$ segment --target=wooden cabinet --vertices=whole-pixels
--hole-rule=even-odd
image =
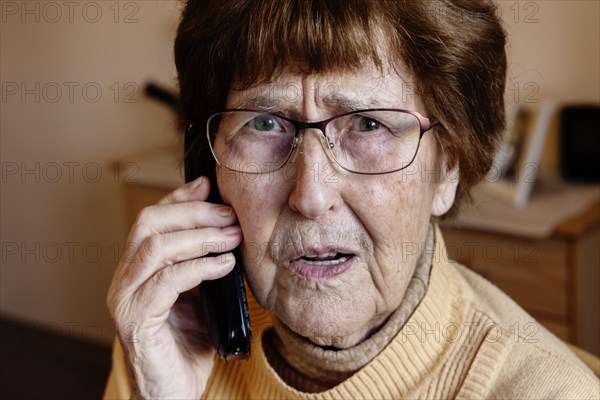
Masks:
[[[449,226],[442,226],[449,257],[458,261],[477,272],[493,283],[511,297],[541,323],[562,339],[576,344],[596,354],[600,354],[599,306],[600,302],[600,201],[586,211],[561,223],[549,238],[534,239],[473,229],[460,229]]]

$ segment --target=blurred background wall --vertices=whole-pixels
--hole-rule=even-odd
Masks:
[[[150,79],[170,87],[175,87],[175,73],[172,54],[172,43],[178,19],[179,5],[178,1],[2,1],[0,56],[1,90],[1,157],[2,161],[1,230],[2,253],[0,305],[1,316],[23,320],[43,329],[107,343],[115,336],[105,305],[105,294],[117,260],[122,253],[127,231],[121,187],[123,179],[135,179],[135,169],[116,171],[110,167],[113,161],[160,146],[177,143],[174,116],[163,106],[144,97],[143,84]]]
[[[144,97],[141,90],[148,79],[175,88],[175,73],[172,58],[172,45],[180,4],[176,1],[1,1],[0,51],[1,99],[0,121],[2,176],[1,205],[1,225],[0,316],[30,323],[37,327],[96,342],[109,343],[115,334],[105,307],[105,293],[118,258],[122,253],[128,229],[121,188],[124,178],[135,178],[135,168],[119,172],[111,168],[111,162],[158,147],[178,145],[175,118],[166,108]],[[600,103],[600,1],[541,1],[500,1],[499,5],[509,36],[509,70],[507,97],[518,103],[536,103],[550,97],[561,103]],[[545,161],[549,169],[556,168],[556,139],[548,146]]]

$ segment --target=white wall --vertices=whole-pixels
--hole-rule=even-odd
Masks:
[[[540,100],[548,96],[562,102],[600,102],[600,1],[575,0],[507,1],[498,1],[509,37],[509,58],[511,67],[509,73],[509,96],[520,102],[531,100]],[[526,88],[527,83],[534,83]]]
[[[143,150],[177,142],[172,115],[154,102],[144,99],[140,92],[142,83],[149,78],[173,86],[175,74],[172,59],[172,41],[178,17],[178,1],[126,1],[66,2],[2,1],[0,34],[0,70],[2,86],[0,120],[2,169],[1,222],[2,261],[0,283],[0,313],[91,340],[111,341],[113,332],[105,307],[104,297],[115,263],[115,244],[123,244],[127,230],[120,187],[109,167],[112,161]],[[511,73],[509,79],[509,89],[518,102],[552,97],[561,102],[600,102],[600,6],[598,1],[501,1],[500,5],[510,36]],[[126,94],[132,94],[133,103],[125,102]],[[40,173],[24,173],[26,169],[35,170],[37,165]],[[103,93],[93,102],[98,86]],[[23,14],[25,7],[34,13]],[[63,90],[57,97],[56,86]],[[74,89],[70,98],[69,87]]]
[[[3,1],[0,5],[2,10],[0,67],[2,90],[0,123],[2,170],[1,214],[2,256],[0,302],[2,315],[18,318],[52,330],[96,340],[110,341],[114,333],[105,306],[105,293],[127,230],[120,182],[124,176],[116,176],[110,168],[111,162],[140,151],[177,142],[173,116],[167,109],[142,95],[143,83],[149,78],[174,88],[175,74],[172,58],[172,43],[178,19],[178,3],[174,1],[90,2]]]

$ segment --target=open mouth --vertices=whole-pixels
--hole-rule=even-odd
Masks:
[[[311,253],[303,255],[298,258],[294,259],[288,264],[290,268],[303,278],[308,280],[331,278],[341,274],[349,269],[358,259],[357,254],[330,251],[321,253]]]
[[[322,254],[308,254],[301,257],[297,260],[302,262],[307,265],[316,266],[324,266],[339,265],[347,261],[355,255],[351,254],[334,252],[329,252]]]

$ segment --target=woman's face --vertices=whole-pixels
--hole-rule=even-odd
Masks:
[[[255,175],[234,172],[217,167],[219,189],[225,202],[231,204],[237,214],[243,233],[243,260],[248,282],[257,301],[294,331],[320,345],[347,348],[360,342],[382,323],[400,304],[421,253],[431,215],[441,215],[451,207],[457,183],[457,169],[442,174],[445,166],[432,132],[423,135],[417,155],[410,167],[402,171],[383,175],[360,175],[343,170],[328,158],[316,129],[306,129],[299,153],[282,169],[269,174]],[[228,94],[227,108],[250,108],[268,111],[304,121],[319,121],[358,108],[399,108],[417,111],[428,117],[414,93],[410,76],[401,76],[394,72],[381,73],[377,68],[365,68],[357,73],[313,76],[284,75],[271,82]]]

